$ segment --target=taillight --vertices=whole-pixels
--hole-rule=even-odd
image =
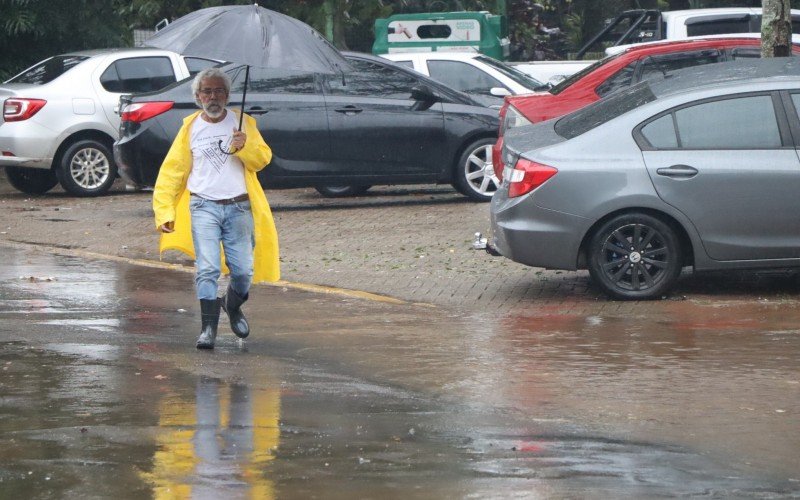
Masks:
[[[124,121],[139,123],[154,117],[167,111],[173,107],[174,102],[170,101],[158,101],[154,102],[133,103],[124,107],[121,113],[121,120]]]
[[[5,100],[3,110],[3,117],[6,122],[22,121],[30,118],[34,115],[46,104],[47,100],[20,98],[9,98]]]
[[[506,172],[506,180],[509,184],[509,197],[516,197],[524,195],[532,191],[540,186],[552,177],[559,171],[555,168],[528,160],[523,158],[519,158],[514,167]]]
[[[505,166],[502,159],[502,152],[503,138],[499,137],[497,141],[492,148],[492,161],[493,167],[495,174],[499,179],[503,179],[503,171]]]
[[[510,129],[531,124],[533,123],[528,119],[518,110],[514,106],[508,105],[505,110],[505,113],[501,108],[500,119],[499,136],[503,137],[506,132]]]

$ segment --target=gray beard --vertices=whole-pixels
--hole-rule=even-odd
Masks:
[[[202,107],[204,111],[210,118],[215,119],[220,118],[224,114],[225,110],[224,106],[216,104],[207,104]],[[209,108],[215,107],[219,109],[213,111]]]

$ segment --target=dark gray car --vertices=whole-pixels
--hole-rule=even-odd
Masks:
[[[673,285],[684,265],[699,270],[786,267],[800,266],[800,162],[797,149],[800,144],[800,64],[793,59],[718,64],[652,82],[644,82],[569,115],[510,132],[505,141],[503,183],[490,204],[494,246],[503,256],[530,266],[569,270],[588,268],[594,281],[611,296],[624,299],[646,299],[662,296]]]
[[[314,187],[325,196],[358,195],[374,185],[431,183],[450,183],[466,196],[479,201],[489,201],[499,182],[492,167],[491,146],[496,141],[499,122],[497,111],[481,105],[468,96],[406,68],[379,57],[363,54],[345,53],[353,69],[345,74],[323,75],[251,68],[245,110],[255,118],[260,131],[274,153],[270,166],[259,173],[260,181],[268,188]],[[115,157],[125,179],[136,185],[153,186],[161,164],[184,118],[197,110],[188,79],[162,91],[123,98],[120,138],[114,145]],[[243,68],[229,68],[233,80],[231,103],[235,108],[240,101],[244,82]]]

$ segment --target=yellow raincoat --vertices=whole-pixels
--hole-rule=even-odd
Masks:
[[[190,145],[190,131],[192,122],[200,115],[200,110],[184,119],[183,124],[162,165],[155,186],[153,196],[153,206],[156,228],[169,221],[174,221],[174,232],[161,234],[159,249],[161,253],[170,249],[179,250],[194,259],[195,255],[192,237],[189,204],[190,193],[187,188],[188,177],[192,167],[192,159]],[[264,141],[256,126],[256,120],[245,114],[243,124],[247,138],[244,148],[235,153],[245,166],[245,179],[247,192],[249,196],[254,222],[254,271],[253,282],[278,281],[280,277],[278,239],[277,233],[267,199],[255,173],[261,170],[271,161],[272,155],[271,149]],[[223,271],[228,272],[224,265],[223,261]]]

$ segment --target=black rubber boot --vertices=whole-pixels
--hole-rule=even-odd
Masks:
[[[221,302],[218,298],[213,300],[203,299],[200,300],[201,310],[201,315],[202,331],[196,342],[197,349],[213,349],[217,333]]]
[[[249,294],[243,297],[238,295],[232,287],[228,286],[226,293],[222,298],[222,307],[229,317],[231,329],[236,336],[240,338],[246,338],[250,332],[249,325],[241,309],[242,304],[247,301]]]

